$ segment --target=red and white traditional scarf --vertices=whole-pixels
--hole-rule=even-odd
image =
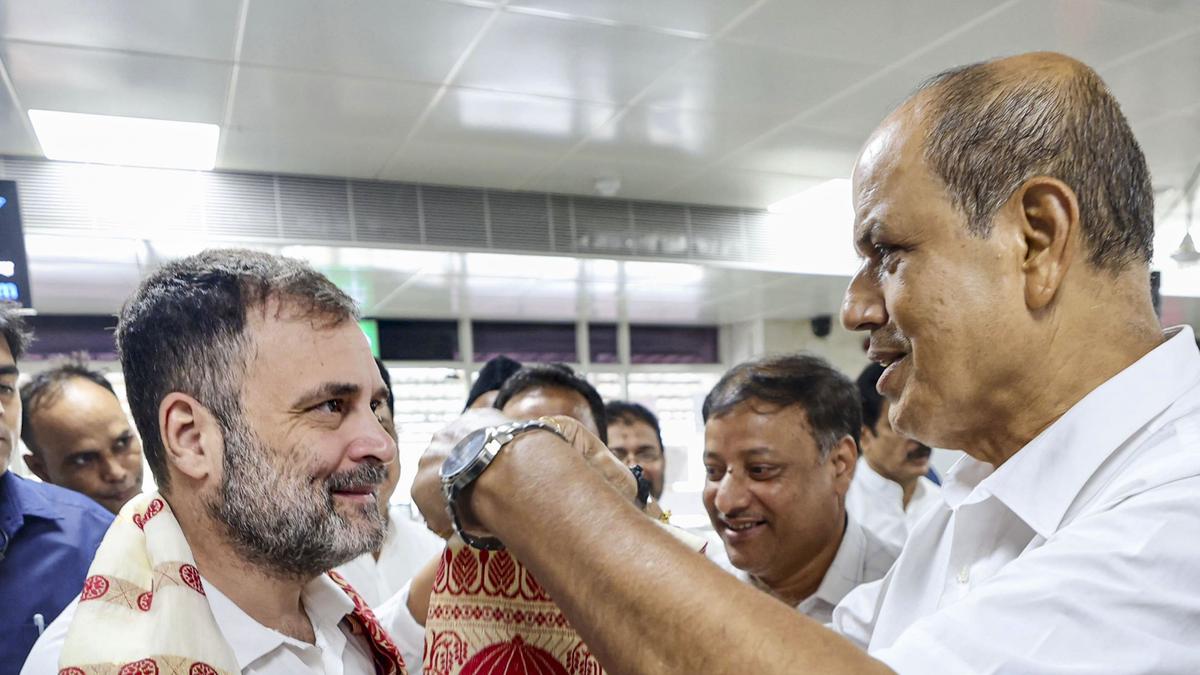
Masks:
[[[435,577],[427,620],[423,662],[425,675],[604,675],[604,670],[552,599],[529,571],[505,550],[488,551],[471,548],[456,536],[449,540]],[[703,553],[706,541],[679,529],[667,526],[667,530],[694,550]]]
[[[134,498],[124,506],[100,545],[87,578],[60,657],[58,675],[232,675],[240,672],[234,653],[215,623],[192,552],[167,502],[155,492]],[[354,634],[363,636],[371,647],[377,675],[408,675],[399,652],[359,595],[335,572],[329,575],[352,599],[356,608],[345,618]]]

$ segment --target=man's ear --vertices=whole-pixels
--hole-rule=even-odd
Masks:
[[[1079,209],[1077,197],[1072,189],[1060,180],[1050,177],[1040,176],[1027,180],[1013,197],[1019,200],[1021,218],[1020,222],[1025,251],[1022,269],[1025,279],[1025,297],[1027,308],[1038,311],[1048,306],[1060,288],[1073,259],[1080,231]]]
[[[161,401],[159,409],[159,425],[162,443],[165,450],[167,464],[189,478],[200,481],[212,475],[219,475],[223,450],[223,436],[220,426],[212,412],[191,396],[178,392],[171,392]]]
[[[40,454],[25,454],[23,458],[27,467],[37,477],[44,482],[51,483],[44,459]]]
[[[853,478],[858,457],[858,448],[852,436],[847,435],[842,437],[830,452],[828,460],[834,470],[835,485],[839,494],[843,496],[848,492],[850,484]]]

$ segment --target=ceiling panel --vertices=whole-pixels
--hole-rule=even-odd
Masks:
[[[1200,164],[1200,107],[1192,113],[1162,118],[1150,125],[1140,126],[1135,125],[1135,133],[1150,165],[1155,186],[1182,186]]]
[[[715,43],[664,76],[650,88],[641,102],[647,105],[688,109],[725,109],[729,110],[770,109],[796,114],[875,72],[876,68],[847,61],[799,54],[759,46]]]
[[[472,54],[453,83],[477,88],[621,104],[635,96],[662,73],[698,46],[697,40],[636,29],[513,13],[502,13]]]
[[[778,0],[765,5],[732,30],[725,38],[747,44],[777,47],[816,56],[879,65],[889,65],[916,49],[937,39],[995,6],[995,0],[923,0],[919,3],[890,0],[841,0],[837,2],[796,2]]]
[[[723,110],[701,111],[659,107],[636,106],[626,109],[618,119],[593,133],[581,152],[594,157],[608,157],[631,160],[708,162],[716,159],[778,125],[786,119],[786,114],[767,108],[737,111]]]
[[[887,72],[876,74],[834,97],[832,97],[804,116],[797,118],[797,122],[805,126],[850,137],[858,137],[860,143],[864,142],[869,134],[888,113],[907,98],[932,72],[901,68],[894,68]]]
[[[1148,50],[1137,57],[1107,69],[1102,75],[1122,105],[1123,109],[1135,124],[1141,119],[1153,118],[1176,111],[1192,109],[1200,105],[1200,31],[1189,37],[1170,41]]]
[[[1098,0],[1023,0],[1005,7],[983,22],[905,63],[906,67],[934,73],[944,69],[996,57],[1032,51],[1051,50],[1069,54],[1099,69],[1132,51],[1143,48],[1196,23],[1196,16],[1151,11],[1128,5]]]
[[[525,150],[539,152],[564,152],[611,118],[615,111],[614,106],[567,99],[452,87],[447,90],[416,137],[420,142],[453,146],[470,146],[497,149]]]
[[[96,2],[92,0],[5,0],[0,6],[0,35],[7,39],[194,57],[232,61],[237,30],[240,0],[206,0],[202,2]]]
[[[220,123],[231,69],[231,64],[163,56],[154,56],[98,50],[7,42],[0,52],[25,109],[31,108],[197,122]]]
[[[791,123],[744,146],[726,160],[725,165],[731,168],[834,178],[849,176],[865,136],[858,133],[838,133],[812,128],[801,124]]]
[[[26,128],[25,110],[17,105],[6,91],[0,94],[0,154],[17,155],[41,155],[41,150],[31,131]]]
[[[404,138],[436,92],[436,86],[255,67],[241,67],[232,120],[218,165],[222,168],[363,177],[374,177]]]
[[[250,4],[242,53],[243,60],[249,63],[396,79],[440,83],[485,22],[491,10],[434,0],[361,0],[332,3],[315,0],[255,0]]]
[[[613,2],[609,0],[514,0],[507,6],[519,10],[529,10],[602,21],[674,31],[680,31],[705,35],[715,33],[738,15],[755,4],[756,0],[666,0]]]

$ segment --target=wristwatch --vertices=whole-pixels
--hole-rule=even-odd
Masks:
[[[491,550],[503,549],[503,545],[498,539],[491,537],[477,537],[464,531],[456,506],[456,501],[469,486],[479,477],[495,458],[503,447],[520,434],[532,430],[547,430],[562,438],[562,434],[552,424],[538,420],[509,423],[493,427],[487,427],[474,431],[463,439],[453,448],[441,467],[440,474],[448,511],[456,531],[468,545],[478,549]]]

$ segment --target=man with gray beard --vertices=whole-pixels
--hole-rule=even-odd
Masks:
[[[176,672],[206,675],[218,673],[404,673],[404,664],[390,638],[359,596],[332,568],[381,545],[385,527],[376,500],[389,463],[396,461],[396,445],[377,419],[376,409],[386,404],[387,390],[374,363],[352,300],[324,277],[299,261],[243,250],[212,250],[168,264],[145,280],[121,313],[117,336],[130,406],[160,491],[136,497],[123,508],[102,543],[78,599],[48,629],[25,664],[24,673]]]

